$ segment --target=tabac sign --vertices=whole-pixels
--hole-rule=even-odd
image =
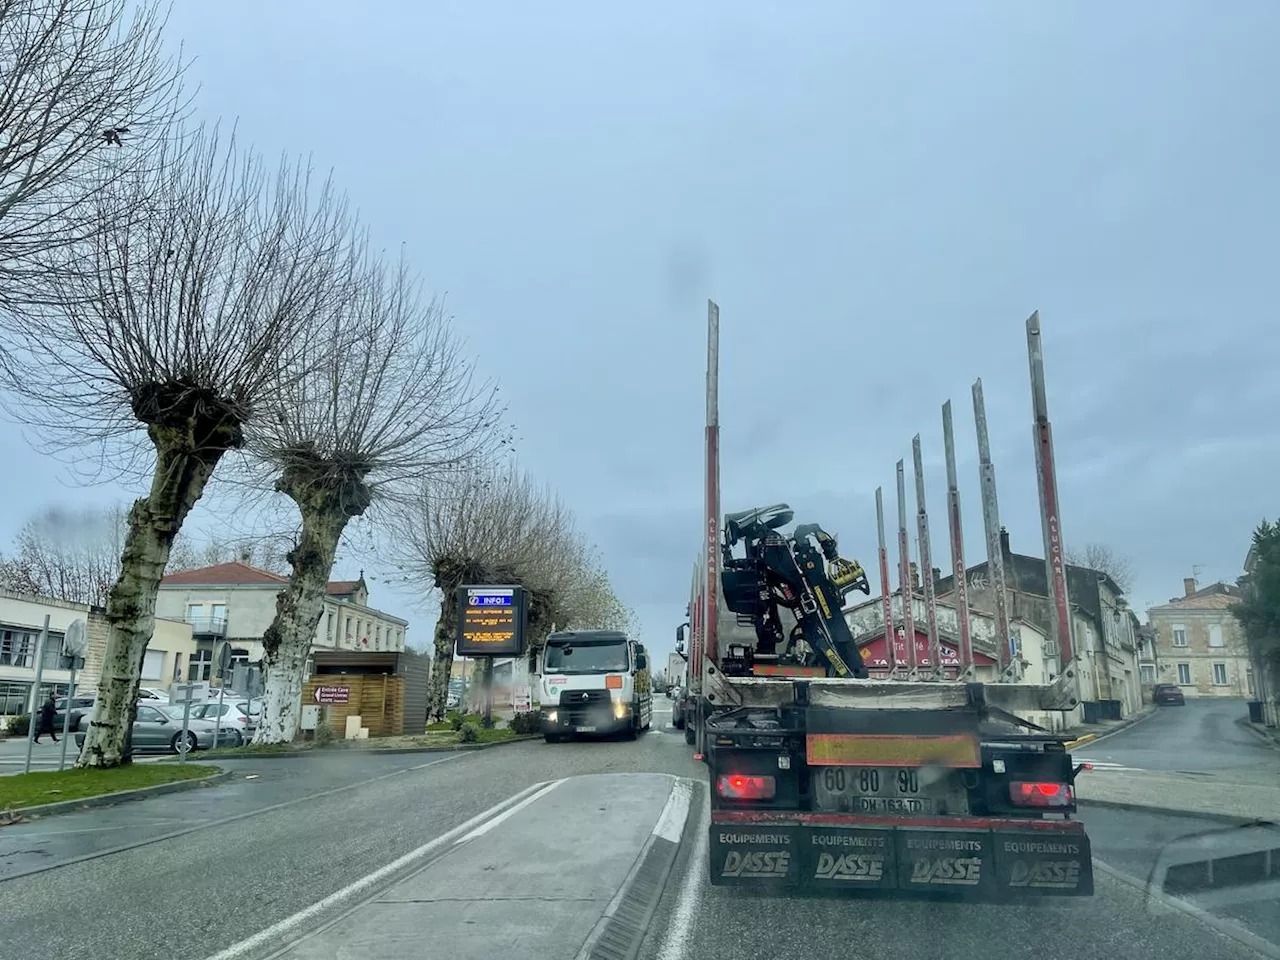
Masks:
[[[456,655],[464,657],[514,657],[525,653],[526,601],[524,588],[517,586],[469,585],[458,588],[459,621],[456,642]]]

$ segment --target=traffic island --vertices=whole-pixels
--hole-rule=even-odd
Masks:
[[[41,771],[0,777],[0,824],[10,823],[32,815],[43,815],[94,806],[101,806],[151,795],[195,788],[227,775],[216,766],[189,764],[132,764],[106,769],[74,769],[62,771]]]

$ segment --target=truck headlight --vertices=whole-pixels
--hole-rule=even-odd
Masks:
[[[548,721],[554,723],[558,721],[558,712],[555,710],[548,710],[545,715]]]
[[[614,714],[616,719],[623,719],[631,712],[631,703],[623,701],[615,701],[613,705]]]

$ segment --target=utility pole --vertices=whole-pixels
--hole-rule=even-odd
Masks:
[[[931,671],[939,677],[942,671],[932,564],[923,472],[921,442],[919,433],[912,440],[917,507],[918,545],[922,583],[926,609],[926,625]]]
[[[914,594],[911,586],[909,543],[907,524],[904,461],[900,459],[896,465],[897,496],[899,529],[898,536],[900,596],[902,609],[903,629],[907,655],[907,668],[909,676],[914,679],[917,673],[916,637],[914,613]]]
[[[1059,652],[1059,671],[1065,674],[1075,656],[1066,577],[1066,571],[1051,425],[1048,414],[1039,312],[1033,312],[1026,322],[1026,329],[1033,410],[1033,434],[1047,578],[1054,615],[1051,619],[1051,632]]]
[[[948,497],[948,517],[952,568],[960,647],[960,661],[959,678],[967,678],[971,675],[973,662],[967,584],[954,438],[951,402],[947,400],[942,407],[942,416]]]
[[[1011,649],[1012,637],[1000,531],[1001,527],[994,469],[991,456],[982,382],[980,378],[972,385],[972,392],[979,459],[979,473],[988,564],[988,578],[993,588],[994,598],[998,667],[1001,675],[1005,674],[1006,666],[1011,662],[1017,665]]]
[[[899,666],[896,634],[892,609],[887,548],[886,544],[882,488],[877,487],[875,495],[878,539],[878,560],[881,583],[882,614],[884,619],[886,656],[891,673],[897,673]]]

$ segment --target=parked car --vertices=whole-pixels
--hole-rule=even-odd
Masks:
[[[192,706],[192,715],[202,720],[236,730],[242,743],[247,743],[252,739],[261,716],[261,701],[224,700],[221,704],[215,700]]]
[[[1185,705],[1185,699],[1181,688],[1175,684],[1156,684],[1153,688],[1152,698],[1155,705],[1164,704]]]
[[[170,695],[164,688],[144,686],[139,688],[139,700],[158,701],[162,703],[170,702]]]
[[[182,730],[183,705],[162,704],[157,706],[139,701],[132,731],[132,752],[164,752],[183,753],[197,749],[209,749],[214,746],[215,726],[213,722],[200,719],[188,719],[188,730],[184,742]],[[218,735],[218,746],[233,746],[239,743],[239,732],[227,726]],[[88,720],[87,716],[82,718],[76,735],[77,748],[83,748]]]
[[[60,697],[55,700],[56,713],[53,721],[55,730],[60,733],[64,727],[64,715],[70,706],[70,716],[67,725],[67,729],[74,730],[78,729],[81,719],[91,714],[96,700],[96,694],[77,695],[69,700],[65,697]]]

